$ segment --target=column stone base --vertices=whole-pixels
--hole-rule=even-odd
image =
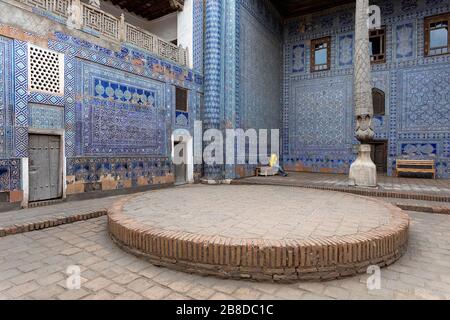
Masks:
[[[349,185],[352,186],[365,187],[369,188],[373,188],[377,187],[377,169],[371,158],[371,145],[363,144],[359,146],[358,156],[355,162],[350,166]]]

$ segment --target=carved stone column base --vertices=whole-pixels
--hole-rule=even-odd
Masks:
[[[371,145],[363,144],[359,146],[358,156],[355,162],[351,165],[350,172],[350,180],[349,185],[354,186],[372,188],[377,187],[377,169],[371,158]]]

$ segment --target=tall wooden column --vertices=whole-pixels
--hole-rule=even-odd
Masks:
[[[370,142],[374,140],[375,134],[373,128],[373,107],[371,79],[371,64],[369,48],[369,28],[368,24],[369,12],[369,0],[356,0],[355,31],[355,44],[354,87],[356,125],[356,137],[361,143],[356,161],[352,165],[350,169],[350,184],[363,187],[377,187],[377,172],[376,167],[371,158],[371,147]]]

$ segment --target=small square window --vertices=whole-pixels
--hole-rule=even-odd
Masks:
[[[385,28],[380,28],[382,29],[372,30],[369,32],[370,48],[371,59],[372,63],[382,63],[386,62],[386,45]]]
[[[442,15],[425,18],[425,56],[441,55],[450,53],[450,34],[449,30],[450,18],[450,14],[446,14]]]
[[[320,39],[312,40],[311,45],[311,72],[324,71],[330,69],[331,61],[331,37],[326,37]]]
[[[188,91],[185,89],[176,87],[176,110],[179,111],[184,112],[188,112]]]

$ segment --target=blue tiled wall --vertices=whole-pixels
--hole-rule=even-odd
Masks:
[[[303,171],[347,173],[351,163],[355,158],[355,147],[353,115],[354,104],[352,96],[353,79],[354,6],[349,4],[311,15],[287,20],[284,27],[284,73],[283,146],[284,162],[289,168]],[[449,146],[450,142],[450,56],[424,57],[424,17],[450,11],[449,0],[427,0],[387,1],[373,1],[382,8],[382,24],[386,27],[387,63],[373,65],[372,81],[374,86],[384,91],[386,95],[386,115],[375,118],[377,140],[389,140],[388,173],[392,175],[397,158],[424,158],[436,160],[439,178],[450,178]],[[331,70],[322,72],[310,73],[310,40],[331,35]]]
[[[193,64],[196,71],[203,73],[203,58],[204,48],[203,44],[204,40],[204,26],[203,28],[204,20],[204,0],[193,0],[193,6],[194,4],[193,10],[194,28],[193,33],[194,45],[193,52],[194,62]]]
[[[64,108],[59,106],[37,104],[31,103],[29,105],[30,114],[29,119],[29,125],[31,128],[40,129],[61,130],[64,129]]]
[[[280,16],[268,0],[238,0],[236,4],[236,31],[234,39],[236,40],[236,83],[232,86],[236,88],[234,125],[238,128],[247,129],[279,129],[281,120],[282,100],[283,61],[282,20]],[[255,166],[249,165],[238,165],[234,168],[236,178],[254,175]]]
[[[170,137],[174,128],[183,128],[193,132],[193,124],[199,113],[199,103],[203,88],[203,78],[202,73],[187,69],[131,47],[123,46],[119,53],[67,34],[56,32],[48,41],[48,48],[65,54],[65,96],[60,96],[28,91],[28,62],[26,42],[0,37],[0,192],[21,190],[20,167],[20,158],[28,156],[28,128],[50,130],[65,129],[68,183],[86,183],[85,191],[101,190],[102,181],[105,177],[116,182],[108,185],[118,189],[162,183],[165,177],[170,177],[172,170]],[[175,86],[189,90],[189,111],[181,114],[175,111]]]
[[[282,62],[282,41],[278,26],[272,19],[276,19],[276,14],[267,3],[264,7],[264,1],[242,1],[240,7],[240,121],[240,127],[244,129],[278,129],[280,124],[281,104]]]
[[[0,107],[0,154],[4,157],[9,156],[8,140],[8,132],[12,129],[8,127],[9,123],[8,118],[8,114],[11,114],[12,92],[11,62],[12,56],[12,41],[9,40],[3,37],[0,37]]]
[[[66,89],[66,125],[66,132],[74,132],[67,140],[66,150],[74,149],[68,159],[67,176],[75,176],[75,182],[84,181],[92,191],[96,190],[102,178],[109,177],[118,181],[117,188],[133,187],[157,183],[158,179],[170,175],[172,171],[171,158],[171,133],[176,128],[184,128],[193,131],[193,120],[197,117],[196,98],[202,91],[202,75],[147,54],[134,48],[122,47],[121,52],[112,52],[61,34],[57,34],[57,41],[50,41],[50,48],[66,53],[66,83],[70,83],[74,74],[76,79]],[[181,115],[176,112],[175,99],[175,85],[189,90],[189,111]]]
[[[14,57],[13,47],[14,45],[12,40],[0,36],[0,190],[20,190],[20,160],[15,158],[13,147],[13,127],[11,119],[14,110],[13,106],[14,100],[14,95],[13,90],[14,84],[14,80],[12,76],[13,61]]]

